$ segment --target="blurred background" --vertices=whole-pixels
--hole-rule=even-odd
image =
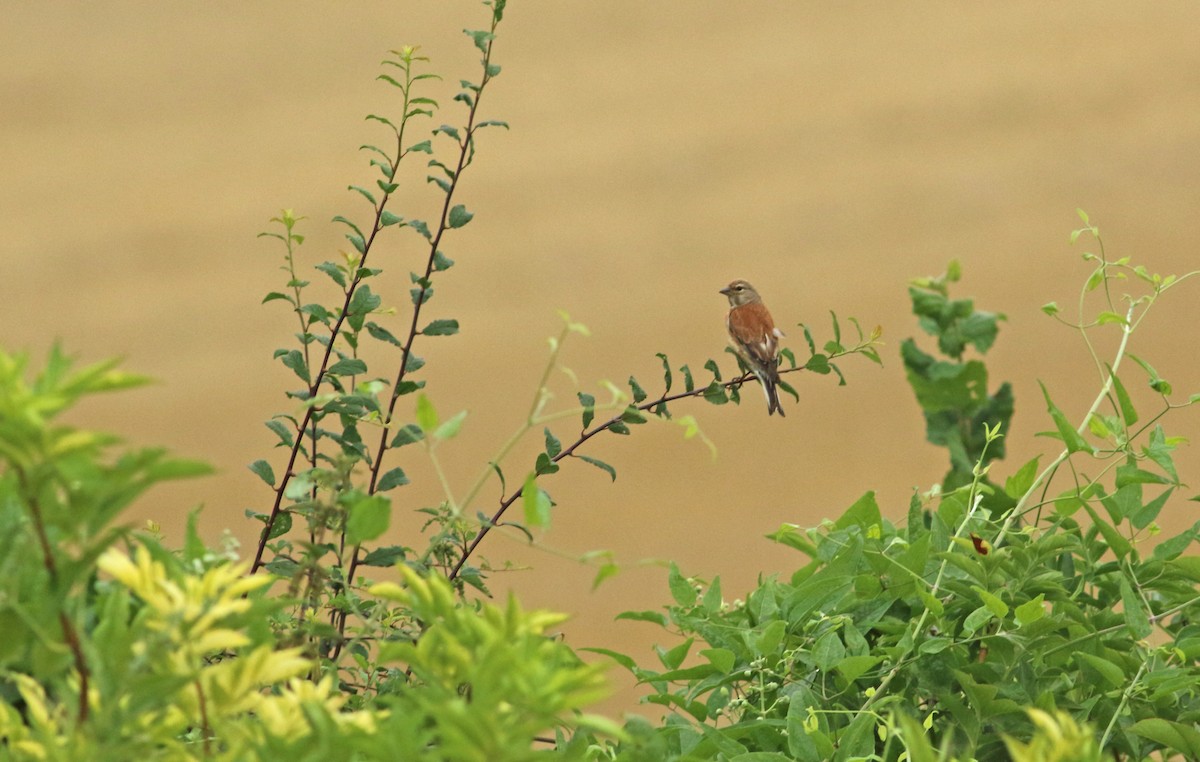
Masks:
[[[1200,184],[1200,5],[1191,2],[761,3],[518,0],[511,3],[494,52],[504,71],[484,95],[482,114],[513,126],[484,133],[458,196],[477,216],[442,247],[458,266],[439,277],[428,317],[457,317],[461,335],[420,341],[429,394],[443,415],[470,410],[463,433],[440,451],[452,484],[462,494],[526,413],[562,309],[591,328],[592,338],[571,337],[561,359],[588,392],[635,375],[653,395],[662,381],[657,351],[696,369],[716,355],[728,373],[720,287],[737,277],[754,282],[800,355],[803,322],[828,339],[828,311],[884,328],[883,369],[856,358],[843,363],[848,387],[809,373],[792,377],[802,400],[783,399],[788,418],[768,418],[757,388],[740,407],[690,402],[673,410],[696,415],[719,456],[669,424],[596,439],[585,452],[614,464],[619,478],[573,463],[544,484],[559,504],[542,549],[493,533],[483,550],[492,561],[532,567],[494,577],[495,591],[516,590],[524,603],[572,612],[566,635],[574,645],[619,647],[646,662],[663,634],[642,623],[612,621],[619,611],[661,607],[669,598],[660,559],[676,559],[685,574],[722,578],[727,599],[742,596],[759,574],[788,574],[804,559],[762,538],[785,522],[809,525],[834,516],[871,488],[888,516],[902,518],[910,495],[942,480],[947,457],[929,444],[898,358],[899,341],[916,333],[905,284],[960,259],[966,278],[953,292],[1009,317],[988,360],[994,386],[1011,380],[1017,402],[1008,460],[993,467],[1000,481],[1036,453],[1055,451],[1037,384],[1041,379],[1073,421],[1088,408],[1100,379],[1078,334],[1039,313],[1044,302],[1074,305],[1088,269],[1067,239],[1082,206],[1104,233],[1107,250],[1168,274],[1198,267],[1195,222]],[[157,385],[89,402],[73,421],[214,463],[218,475],[153,491],[127,518],[157,521],[174,540],[190,507],[203,506],[202,532],[212,542],[228,530],[251,555],[256,532],[242,511],[269,509],[271,493],[244,465],[266,457],[280,473],[284,462],[262,420],[294,409],[282,394],[297,382],[270,354],[292,344],[295,320],[282,303],[258,304],[286,281],[277,243],[255,237],[284,206],[307,216],[302,259],[315,264],[347,248],[334,214],[366,222],[367,205],[345,186],[375,182],[359,144],[388,142],[366,113],[397,115],[399,92],[374,80],[387,49],[418,43],[445,80],[430,90],[444,108],[427,127],[462,121],[454,83],[477,76],[477,53],[460,29],[485,27],[488,13],[474,2],[9,4],[0,31],[0,344],[41,355],[55,338],[86,362],[119,354]],[[1167,295],[1132,348],[1153,363],[1184,398],[1200,388],[1195,332],[1200,303],[1193,284]],[[418,236],[389,229],[370,262],[386,270],[385,304],[407,306],[407,271],[424,263]],[[395,494],[404,510],[441,499],[420,449],[396,457],[414,483]],[[406,217],[434,218],[434,195],[417,177],[391,207]],[[594,549],[612,550],[623,572],[592,592],[593,569],[574,559]],[[506,467],[512,485],[526,472],[541,441],[536,434]],[[1190,409],[1168,419],[1168,434],[1195,435],[1198,415]],[[1178,500],[1161,522],[1178,530],[1196,520]],[[1124,377],[1149,409],[1143,374],[1130,363]],[[574,401],[574,382],[558,373],[554,385],[562,405]],[[1184,480],[1200,466],[1194,447],[1180,457]],[[635,695],[622,686],[611,707],[629,708]],[[479,507],[491,510],[500,487],[490,484]],[[569,443],[573,424],[554,428]]]

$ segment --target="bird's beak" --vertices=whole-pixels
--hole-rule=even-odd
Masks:
[[[727,287],[720,289],[719,292],[720,293],[727,296],[731,293],[731,289],[728,287]]]

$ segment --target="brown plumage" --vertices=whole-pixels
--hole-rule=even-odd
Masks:
[[[737,354],[760,381],[767,399],[769,415],[778,412],[780,416],[786,416],[779,403],[777,386],[779,382],[778,363],[779,339],[784,335],[775,325],[771,315],[755,289],[745,280],[735,280],[719,292],[727,296],[731,307],[726,320],[730,343]]]

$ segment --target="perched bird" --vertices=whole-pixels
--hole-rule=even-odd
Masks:
[[[779,382],[778,363],[779,339],[784,335],[775,325],[771,315],[755,289],[745,280],[735,280],[719,292],[728,297],[731,308],[727,316],[726,323],[731,345],[737,354],[760,381],[767,399],[769,415],[778,412],[781,417],[786,415],[780,405],[777,387]]]

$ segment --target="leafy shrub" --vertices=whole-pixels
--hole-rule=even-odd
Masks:
[[[1161,295],[1182,280],[1088,253],[1093,268],[1079,301],[1098,291],[1103,305],[1093,317],[1081,306],[1077,331],[1118,330],[1119,346],[1111,360],[1095,360],[1104,380],[1088,413],[1073,425],[1042,388],[1060,452],[1045,466],[1039,456],[1017,468],[998,486],[988,480],[1014,405],[1008,384],[989,395],[982,360],[961,361],[968,343],[984,353],[996,338],[998,314],[975,311],[971,300],[950,300],[947,285],[959,277],[956,264],[943,278],[917,280],[910,291],[916,315],[949,360],[936,360],[907,340],[902,348],[909,379],[926,414],[928,440],[949,448],[952,467],[942,486],[912,497],[904,523],[888,520],[869,491],[837,519],[810,530],[786,524],[769,537],[809,558],[789,578],[768,577],[742,601],[726,602],[718,577],[709,584],[670,570],[671,605],[664,611],[627,612],[625,618],[652,622],[684,638],[678,646],[658,650],[659,668],[642,668],[627,656],[607,651],[650,691],[647,700],[673,709],[666,723],[616,758],[699,759],[795,759],[935,759],[1009,759],[1099,759],[1100,747],[1119,758],[1142,759],[1162,750],[1192,759],[1200,749],[1197,655],[1200,559],[1183,553],[1195,543],[1200,524],[1165,539],[1154,521],[1182,485],[1171,454],[1181,440],[1164,433],[1163,417],[1200,397],[1173,403],[1171,386],[1145,361],[1129,353],[1129,339]],[[1160,402],[1145,421],[1118,373],[1128,359],[1140,367]],[[1120,312],[1111,287],[1127,277],[1146,288]],[[1078,722],[1100,729],[1095,739]]]
[[[206,467],[152,450],[120,450],[114,438],[61,424],[58,417],[86,395],[136,386],[144,380],[105,362],[76,371],[57,347],[31,379],[28,356],[0,355],[0,746],[6,759],[534,759],[690,760],[957,759],[1086,760],[1200,755],[1197,715],[1197,558],[1188,554],[1200,525],[1165,539],[1154,521],[1182,488],[1164,419],[1182,403],[1148,362],[1129,353],[1129,341],[1160,296],[1183,281],[1095,253],[1074,326],[1088,345],[1097,330],[1119,333],[1114,356],[1094,359],[1102,387],[1081,422],[1071,422],[1043,389],[1058,454],[1045,465],[1038,457],[993,482],[1016,401],[1007,383],[990,392],[982,355],[995,343],[1000,316],[949,295],[960,269],[913,282],[910,291],[919,325],[936,340],[939,357],[906,340],[900,354],[925,417],[928,440],[949,450],[950,468],[936,487],[913,497],[899,523],[867,492],[840,517],[810,530],[786,524],[769,537],[803,555],[792,574],[768,576],[742,599],[728,602],[720,584],[669,571],[670,606],[622,616],[661,625],[678,644],[659,648],[654,669],[612,649],[592,648],[631,671],[665,718],[616,721],[582,712],[604,691],[601,670],[552,634],[562,615],[491,602],[481,545],[494,529],[527,534],[549,523],[555,503],[545,486],[569,457],[616,475],[612,466],[585,454],[594,437],[626,434],[651,421],[677,424],[685,437],[702,436],[696,416],[675,414],[694,401],[738,404],[747,369],[726,380],[714,358],[696,373],[661,354],[664,383],[656,396],[635,378],[552,409],[547,384],[565,341],[588,330],[566,316],[523,421],[464,493],[445,479],[439,446],[457,435],[467,414],[440,415],[422,377],[421,346],[458,332],[454,318],[429,315],[436,285],[454,265],[447,247],[474,215],[459,200],[483,130],[507,124],[483,118],[479,103],[501,70],[492,53],[505,2],[493,0],[487,30],[466,32],[480,55],[480,72],[454,95],[461,121],[412,136],[440,108],[426,60],[414,46],[393,51],[380,78],[400,95],[399,117],[369,116],[386,131],[387,147],[364,146],[376,181],[350,189],[371,207],[363,222],[339,214],[351,251],[315,265],[318,286],[307,280],[299,215],[284,210],[267,236],[281,243],[286,284],[263,301],[289,304],[298,324],[297,343],[274,354],[299,380],[285,411],[266,422],[283,453],[280,471],[265,458],[249,466],[270,488],[253,557],[245,563],[200,541],[193,514],[181,549],[167,549],[155,534],[115,524],[119,512],[156,482],[206,473]],[[838,363],[856,354],[878,363],[878,328],[845,342],[835,314],[830,339],[819,344],[804,326],[807,359],[784,351],[784,379],[806,372],[844,378]],[[421,252],[404,309],[383,303],[382,270],[370,256],[381,237],[409,230]],[[394,212],[402,162],[424,159],[439,197],[430,218]],[[400,451],[428,456],[445,491],[437,506],[406,505]],[[1158,401],[1149,415],[1127,390],[1129,360],[1145,371]],[[387,535],[402,506],[423,516],[423,531],[396,545]],[[514,466],[507,456],[526,435],[544,442],[533,462]],[[1121,306],[1113,291],[1121,278],[1144,289]],[[615,571],[611,558],[596,552],[597,584]],[[487,509],[477,504],[493,479],[502,496]],[[1099,233],[1085,218],[1073,239]],[[395,311],[408,316],[399,330],[388,319]]]

